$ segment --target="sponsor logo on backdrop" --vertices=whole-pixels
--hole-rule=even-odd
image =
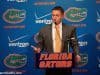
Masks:
[[[26,17],[26,11],[25,10],[13,9],[8,9],[4,12],[3,17],[4,21],[10,24],[5,25],[4,28],[5,29],[13,29],[11,28],[17,29],[21,29],[25,28],[25,25],[21,25],[17,24],[23,22]]]
[[[77,37],[79,39],[87,35],[86,33],[84,34],[82,34]]]
[[[19,75],[22,75],[22,72],[18,71],[17,72],[13,71],[2,71],[4,72],[0,72],[0,75],[17,75],[15,74]]]
[[[100,68],[100,57],[97,57],[98,63],[98,68]]]
[[[5,56],[4,63],[6,67],[15,69],[24,67],[26,65],[27,61],[27,56],[26,55],[16,54],[9,54],[6,58]]]
[[[96,0],[96,3],[100,3],[100,0]]]
[[[19,42],[19,41],[24,39],[24,38],[28,37],[28,35],[24,35],[19,37],[18,37],[15,39],[10,39],[12,38],[8,36],[9,44],[8,42],[9,47],[28,47],[29,45],[29,43],[27,42]]]
[[[42,1],[44,2],[40,1],[38,2],[34,2],[34,5],[43,5],[41,6],[46,5],[55,5],[57,3],[54,1],[49,1],[51,2]]]
[[[100,50],[100,45],[96,47],[98,48],[96,49]]]
[[[100,9],[98,10],[97,11],[97,22],[100,22]]]
[[[23,3],[21,2],[27,2],[27,0],[6,0],[9,2],[16,2],[21,3],[19,2]]]
[[[97,32],[96,34],[96,38],[97,42],[99,42],[100,44],[100,32]]]
[[[8,9],[5,13],[4,11],[3,18],[7,23],[15,24],[20,23],[23,21],[24,21],[24,20],[26,16],[26,11],[25,10],[13,9]]]
[[[80,41],[78,42],[79,46],[87,46],[88,44],[88,42],[86,41]],[[84,37],[88,34],[82,34],[77,37],[79,39]]]
[[[82,28],[87,26],[87,24],[79,23],[76,24],[76,23],[73,24],[72,22],[71,26],[73,26],[77,28],[80,27]]]
[[[80,22],[86,19],[87,15],[87,9],[85,8],[79,8],[75,7],[72,7],[68,8],[65,12],[65,19],[71,22]]]
[[[74,1],[81,2],[86,1],[84,0],[76,0]]]
[[[100,46],[97,46],[97,49],[100,50]]]
[[[83,53],[85,54],[80,54],[81,58],[81,60],[78,64],[77,62],[77,67],[81,67],[86,65],[88,62],[88,54],[87,54]]]
[[[52,22],[53,21],[47,18],[47,17],[51,15],[51,13],[48,13],[44,15],[40,16],[37,15],[37,13],[35,13],[35,23],[38,24],[51,24]]]
[[[16,25],[6,25],[5,27],[4,25],[4,29],[21,29],[25,28],[25,25],[20,25],[22,26]]]
[[[88,42],[86,41],[80,41],[78,42],[79,46],[87,46],[88,44]]]
[[[96,35],[96,40],[98,43],[97,49],[100,50],[100,32],[97,32]]]

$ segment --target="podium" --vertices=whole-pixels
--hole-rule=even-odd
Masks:
[[[36,68],[41,69],[57,69],[68,68],[66,69],[74,67],[75,63],[74,58],[74,54],[72,53],[36,53],[35,58],[36,58],[35,61],[36,59],[35,64]]]

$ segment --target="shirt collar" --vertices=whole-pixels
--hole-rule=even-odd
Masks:
[[[60,22],[59,27],[62,28],[62,22]],[[54,22],[52,23],[53,27],[55,27],[55,23]]]

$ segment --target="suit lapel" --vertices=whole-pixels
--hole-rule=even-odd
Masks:
[[[52,24],[50,25],[49,25],[48,29],[49,27],[48,32],[48,36],[50,40],[49,42],[49,46],[51,50],[49,50],[53,52],[53,47],[52,34]]]
[[[66,36],[66,29],[65,24],[62,24],[62,50],[64,49],[64,44]],[[64,51],[62,51],[62,52],[63,52]]]
[[[62,49],[63,51],[64,43],[64,25],[62,23]]]

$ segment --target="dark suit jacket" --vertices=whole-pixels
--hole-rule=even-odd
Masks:
[[[71,26],[68,26],[64,24],[62,24],[62,52],[68,52],[68,41],[69,39],[70,45],[72,48],[74,52],[74,54],[78,54],[79,52],[78,44],[76,36],[75,27]],[[46,50],[46,52],[51,53],[53,53],[53,46],[52,33],[52,24],[48,25],[41,29],[38,36],[38,43],[37,47],[40,47],[42,51],[43,50]]]

